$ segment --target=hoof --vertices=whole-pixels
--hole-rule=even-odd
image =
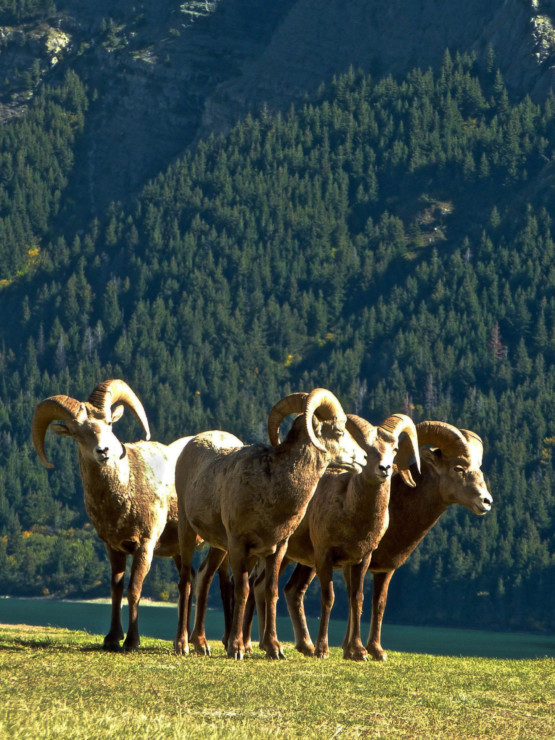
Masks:
[[[110,652],[122,652],[122,648],[119,643],[124,639],[124,634],[121,630],[120,632],[112,633],[111,632],[106,635],[103,641],[103,649]]]
[[[130,643],[124,642],[123,645],[123,652],[129,653],[138,650],[139,646],[140,643],[128,642]]]
[[[365,651],[364,653],[358,652],[348,651],[343,653],[343,659],[348,660],[359,662],[364,662],[369,660],[368,655]]]
[[[243,660],[244,656],[244,647],[243,643],[241,639],[229,640],[226,651],[228,658],[232,659],[236,661]]]
[[[195,653],[198,655],[205,657],[210,657],[211,653],[210,648],[207,644],[206,646],[195,646]]]
[[[370,658],[374,661],[383,662],[387,661],[387,652],[381,648],[377,648],[373,646],[367,645],[367,651]]]
[[[314,645],[310,644],[300,644],[295,646],[295,649],[302,654],[308,657],[313,657],[315,653],[315,649]]]
[[[211,653],[209,643],[204,639],[192,639],[191,642],[197,655],[205,656],[209,657]]]
[[[189,647],[188,643],[182,640],[178,640],[174,642],[174,650],[175,654],[180,656],[184,656],[189,654]]]
[[[120,646],[119,642],[111,642],[113,641],[108,642],[105,640],[102,647],[104,651],[108,652],[119,653],[123,652],[123,648]]]
[[[266,652],[266,657],[271,660],[286,660],[286,658],[280,646],[279,650],[271,650]]]

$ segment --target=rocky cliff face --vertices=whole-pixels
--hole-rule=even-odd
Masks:
[[[447,47],[451,51],[474,51],[481,58],[491,46],[509,89],[518,97],[527,93],[539,100],[554,84],[555,44],[555,0],[440,0],[282,0],[270,4],[264,0],[156,0],[111,2],[100,0],[93,4],[84,0],[57,0],[57,15],[0,30],[0,118],[22,114],[30,97],[40,85],[61,76],[71,67],[87,82],[94,99],[87,120],[87,130],[78,157],[73,186],[77,196],[86,196],[92,214],[100,212],[110,200],[125,200],[201,136],[225,131],[241,116],[266,104],[272,110],[283,109],[307,96],[352,65],[377,75],[400,74],[414,66],[433,67],[440,62]]]
[[[491,45],[495,53],[495,63],[501,70],[507,85],[518,97],[528,93],[534,98],[542,98],[554,83],[555,37],[552,23],[554,3],[524,0],[468,0],[464,4],[457,0],[403,0],[375,1],[347,0],[323,3],[318,0],[298,0],[286,15],[260,56],[244,69],[240,76],[221,84],[213,95],[208,96],[203,120],[204,130],[211,130],[225,120],[224,112],[256,108],[264,101],[272,107],[279,108],[314,91],[322,81],[326,82],[352,65],[379,75],[398,75],[415,66],[425,68],[439,64],[445,51],[474,51],[481,59]]]

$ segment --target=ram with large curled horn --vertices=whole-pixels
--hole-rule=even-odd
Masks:
[[[180,615],[175,644],[177,654],[186,654],[190,648],[186,620],[191,590],[191,564],[195,538],[198,534],[219,551],[222,559],[228,553],[234,580],[235,597],[232,627],[227,646],[228,656],[240,660],[244,653],[242,631],[244,610],[249,590],[248,575],[258,558],[264,558],[266,570],[265,631],[260,642],[269,658],[284,658],[276,632],[277,576],[288,540],[300,521],[322,475],[330,464],[360,471],[367,457],[347,430],[347,418],[337,398],[328,390],[316,389],[309,393],[295,393],[280,400],[270,413],[268,423],[271,439],[284,418],[292,414],[297,415],[284,441],[274,447],[262,444],[244,445],[233,435],[216,431],[199,434],[185,447],[176,465],[176,487],[179,504],[179,532],[182,562],[179,611]],[[194,630],[190,638],[197,652],[208,654],[204,628],[204,596],[199,595]]]
[[[418,471],[419,453],[416,430],[411,418],[402,414],[393,414],[377,427],[355,415],[348,415],[347,428],[366,454],[367,462],[361,471],[347,472],[328,471],[320,480],[302,521],[290,538],[283,565],[294,561],[298,564],[284,589],[295,635],[295,648],[304,654],[325,659],[328,655],[328,626],[334,598],[333,568],[342,568],[346,580],[349,600],[348,632],[343,648],[344,657],[353,660],[367,660],[367,652],[360,639],[360,626],[364,578],[374,552],[387,529],[389,518],[388,508],[393,470],[400,467],[409,485],[415,486],[409,467],[412,458]],[[314,646],[308,632],[303,603],[304,592],[316,573],[319,578],[322,596],[319,634]],[[262,579],[259,575],[254,583],[260,631],[264,626],[263,589]],[[245,622],[244,638],[249,645],[250,617]]]
[[[32,422],[32,437],[35,448],[43,464],[49,468],[53,467],[45,452],[45,436],[49,426],[58,435],[71,437],[77,442],[79,463],[86,511],[100,538],[104,542],[111,565],[111,591],[112,605],[110,629],[104,640],[104,648],[113,651],[121,649],[120,642],[124,637],[121,619],[121,607],[127,556],[131,555],[132,561],[128,591],[129,623],[122,649],[131,650],[139,646],[138,608],[144,579],[150,568],[153,555],[172,558],[180,570],[177,524],[177,503],[174,480],[176,459],[191,437],[184,437],[168,445],[150,440],[149,424],[142,404],[130,387],[123,380],[113,379],[98,384],[85,403],[64,395],[51,396],[37,405]],[[140,422],[147,440],[133,443],[120,443],[111,426],[121,418],[125,408],[129,409]]]
[[[373,573],[373,601],[370,631],[366,647],[370,656],[376,660],[385,661],[387,656],[381,644],[381,630],[387,599],[389,584],[396,569],[402,565],[450,505],[459,504],[480,517],[490,511],[493,501],[481,469],[483,453],[482,439],[475,433],[441,421],[423,421],[416,425],[422,465],[420,475],[413,469],[416,485],[414,489],[409,488],[401,476],[393,476],[389,510],[389,526],[372,558],[370,569]],[[405,455],[398,465],[405,465],[409,457]]]

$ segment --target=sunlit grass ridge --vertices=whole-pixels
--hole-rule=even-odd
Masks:
[[[330,738],[334,737],[477,738],[552,738],[555,734],[555,667],[552,659],[515,661],[474,658],[459,658],[390,653],[387,664],[344,662],[339,649],[333,647],[328,661],[306,659],[286,644],[287,661],[268,661],[260,651],[238,664],[225,658],[223,648],[213,643],[213,658],[175,657],[168,642],[145,638],[141,650],[132,654],[108,654],[99,649],[99,638],[85,633],[49,628],[0,627],[0,738],[98,738],[145,737],[152,738],[257,737]]]

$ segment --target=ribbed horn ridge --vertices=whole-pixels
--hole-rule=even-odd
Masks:
[[[68,396],[62,395],[49,397],[38,404],[33,415],[32,426],[32,440],[36,451],[45,467],[50,468],[55,467],[47,458],[44,447],[45,437],[48,426],[55,420],[70,421],[76,419],[82,407],[78,401]]]
[[[96,408],[104,412],[107,418],[111,412],[111,408],[117,403],[121,403],[129,409],[136,417],[142,425],[144,430],[146,439],[150,440],[150,433],[148,421],[143,405],[131,388],[124,381],[117,379],[112,379],[100,383],[93,391],[89,397],[88,402]]]
[[[397,454],[397,464],[399,469],[409,469],[410,460],[413,456],[419,473],[420,471],[419,439],[415,424],[409,416],[404,414],[393,414],[384,421],[380,426],[395,436],[399,440],[399,450]],[[404,433],[406,437],[400,437]]]
[[[429,445],[440,448],[444,454],[449,456],[468,455],[468,441],[459,429],[445,422],[437,421],[424,421],[417,424],[418,442],[419,446]]]
[[[483,442],[481,438],[475,433],[471,431],[465,429],[461,429],[460,431],[466,439],[470,448],[474,452],[473,457],[475,457],[478,467],[481,467],[483,456]]]
[[[368,438],[375,429],[374,425],[361,417],[353,414],[347,414],[347,418],[346,429],[360,446],[367,443]]]
[[[281,424],[286,417],[292,414],[298,414],[303,413],[305,402],[308,397],[308,393],[298,392],[286,396],[276,403],[269,413],[267,425],[268,434],[271,445],[275,447],[280,443],[279,435],[279,431]]]
[[[326,448],[316,437],[313,427],[313,416],[316,415],[321,420],[325,420],[330,421],[335,419],[340,420],[346,423],[347,418],[342,408],[340,403],[333,393],[325,389],[317,388],[312,391],[306,400],[305,411],[305,429],[313,445],[322,452],[326,452]]]
[[[411,418],[407,415],[403,414],[393,414],[384,421],[380,426],[387,431],[392,434],[399,440],[398,451],[395,461],[395,468],[406,484],[412,487],[416,486],[410,470],[410,462],[413,456],[419,473],[420,471],[419,441],[415,425]],[[401,436],[404,432],[406,436]]]

